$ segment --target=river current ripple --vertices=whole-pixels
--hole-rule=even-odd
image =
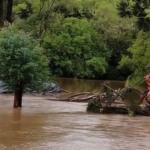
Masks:
[[[126,115],[110,115],[87,113],[86,110],[86,103],[61,102],[57,101],[51,101],[45,100],[41,97],[29,96],[23,96],[23,108],[19,109],[13,109],[12,106],[13,100],[13,96],[9,95],[0,95],[0,150],[128,150],[149,150],[150,148],[150,118],[138,116],[134,117],[130,117]]]

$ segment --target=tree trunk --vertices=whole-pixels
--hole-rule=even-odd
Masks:
[[[14,95],[14,108],[22,107],[22,93],[23,93],[22,89],[18,89],[20,90],[15,90]]]
[[[0,28],[3,27],[4,23],[4,18],[3,11],[4,13],[3,8],[4,7],[3,2],[5,1],[1,0],[0,1]]]
[[[8,22],[12,23],[12,10],[13,4],[13,0],[8,0],[7,6],[7,10],[6,19]]]

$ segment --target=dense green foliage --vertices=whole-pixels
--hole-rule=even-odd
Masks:
[[[0,33],[0,80],[2,80],[8,88],[14,91],[18,89],[20,89],[24,90],[28,88],[32,89],[41,87],[42,83],[47,79],[48,75],[48,71],[46,58],[42,53],[41,49],[37,46],[34,43],[30,37],[23,32],[19,31],[13,27],[7,27],[9,28],[4,28]]]
[[[149,16],[150,16],[149,1],[137,0],[85,0],[34,0],[15,0],[13,7],[13,21],[15,26],[19,29],[30,34],[45,51],[45,54],[48,59],[49,68],[53,75],[63,77],[91,78],[96,79],[123,79],[132,74],[135,78],[138,74],[141,78],[143,74],[148,71],[149,64],[147,54],[139,66],[137,62],[140,58],[141,51],[137,49],[142,49],[143,52],[147,51],[144,46],[148,40],[149,30],[150,25]],[[144,40],[144,45],[138,41],[140,40]],[[120,63],[120,67],[118,67],[119,61]],[[136,79],[138,83],[140,81]],[[145,32],[140,31],[141,29]]]
[[[150,1],[148,0],[120,0],[120,2],[118,6],[118,12],[121,17],[133,17],[133,15],[136,19],[136,24],[139,30],[136,40],[133,43],[128,50],[129,54],[127,55],[123,55],[122,59],[120,62],[120,66],[118,66],[122,69],[125,68],[130,70],[132,72],[131,77],[132,80],[131,80],[133,84],[138,84],[138,85],[143,83],[144,79],[143,77],[145,74],[150,72],[150,48],[150,14]]]
[[[120,77],[122,76],[126,77],[130,72],[126,69],[119,70],[117,69],[118,63],[121,59],[122,54],[126,54],[128,53],[127,50],[132,42],[135,38],[137,30],[134,23],[134,18],[127,18],[123,19],[119,17],[118,16],[118,12],[116,8],[117,8],[118,1],[111,1],[107,0],[109,1],[102,1],[96,5],[98,7],[95,14],[97,31],[98,31],[99,35],[101,35],[101,39],[100,42],[104,41],[102,42],[108,47],[109,51],[112,51],[110,59],[108,61],[109,66],[107,70],[107,74],[105,75],[106,79],[116,79],[116,77]]]
[[[150,32],[146,32],[140,31],[137,37],[137,38],[133,44],[128,50],[129,51],[131,55],[129,56],[123,56],[123,57],[120,63],[120,67],[126,67],[130,69],[133,73],[134,74],[132,74],[134,78],[133,79],[134,83],[139,84],[141,84],[143,82],[143,78],[144,74],[148,73],[150,70]]]
[[[47,50],[47,54],[49,54],[49,64],[53,74],[58,75],[70,77],[77,77],[86,78],[84,77],[95,78],[96,76],[100,76],[105,73],[106,73],[107,63],[107,61],[110,56],[110,52],[108,53],[108,49],[106,48],[102,45],[100,45],[98,35],[92,26],[87,20],[88,19],[80,19],[71,17],[64,20],[63,19],[62,25],[56,23],[51,27],[56,27],[56,29],[54,33],[54,28],[52,28],[51,33],[44,38],[44,46]]]
[[[49,59],[49,63],[50,69],[53,75],[65,77],[92,78],[102,79],[103,78],[115,79],[117,75],[118,76],[125,76],[129,73],[127,70],[121,71],[117,70],[118,63],[121,59],[121,55],[127,53],[127,49],[132,41],[135,37],[136,29],[134,25],[134,19],[121,19],[117,14],[117,8],[118,0],[113,2],[109,0],[102,0],[100,3],[99,0],[74,0],[76,1],[68,0],[47,0],[23,1],[19,0],[19,1],[15,3],[14,10],[15,25],[27,32],[30,32],[32,36],[38,40],[43,48],[46,49],[47,55]]]

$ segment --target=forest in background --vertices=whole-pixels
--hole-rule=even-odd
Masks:
[[[73,77],[87,79],[110,79],[117,80],[126,79],[130,74],[135,83],[141,84],[143,81],[143,75],[149,72],[150,68],[150,18],[150,4],[149,0],[73,0],[20,0],[2,0],[0,3],[0,26],[3,27],[9,22],[13,24],[18,30],[22,30],[31,36],[43,50],[48,59],[49,67],[52,76],[65,77]]]

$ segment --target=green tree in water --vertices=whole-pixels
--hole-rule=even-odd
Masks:
[[[28,88],[33,89],[38,89],[42,88],[42,84],[47,78],[48,80],[48,73],[47,60],[46,58],[43,54],[40,48],[36,46],[31,38],[23,32],[17,30],[12,27],[8,27],[8,29],[3,29],[0,34],[0,80],[2,80],[7,88],[11,89],[14,93],[14,108],[21,107],[22,107],[22,95],[24,91]]]

